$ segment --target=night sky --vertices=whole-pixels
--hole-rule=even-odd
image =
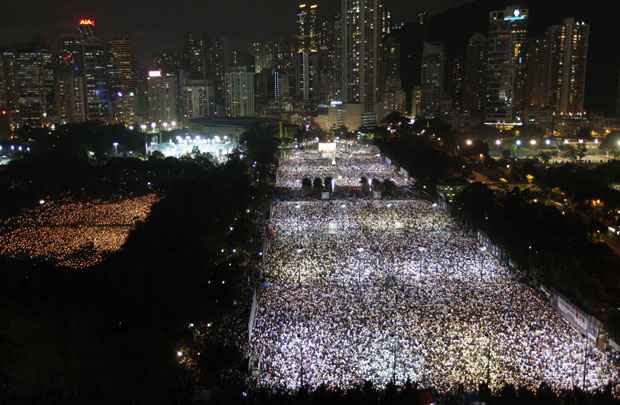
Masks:
[[[265,38],[287,35],[294,32],[296,0],[102,0],[6,0],[0,10],[0,45],[7,45],[17,41],[27,41],[39,32],[51,41],[61,32],[71,31],[81,16],[91,16],[97,19],[97,31],[105,38],[124,32],[130,33],[132,37],[139,45],[152,51],[162,47],[169,47],[179,43],[183,32],[194,31],[225,35],[242,39]],[[461,0],[386,0],[386,4],[398,19],[413,19],[418,10],[428,8],[435,10],[444,9],[465,1]],[[336,0],[321,0],[324,8],[336,6]]]

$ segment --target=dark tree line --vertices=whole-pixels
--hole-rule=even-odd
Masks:
[[[78,159],[54,160],[38,155],[17,162],[0,175],[4,180],[3,193],[13,199],[17,190],[27,198],[14,204],[17,211],[31,199],[45,193],[56,195],[68,193],[90,198],[110,194],[123,195],[155,190],[163,197],[153,208],[151,216],[133,231],[122,249],[96,268],[83,272],[69,273],[53,267],[43,261],[0,259],[0,403],[188,403],[198,376],[180,366],[176,354],[178,348],[194,342],[189,323],[212,325],[212,338],[197,360],[199,374],[214,379],[210,383],[227,383],[221,376],[243,368],[243,356],[234,337],[243,333],[243,319],[248,319],[250,290],[248,273],[260,246],[259,223],[269,191],[276,147],[263,128],[264,140],[233,156],[228,164],[216,167],[205,161],[167,159],[147,161],[118,159],[99,164]],[[255,161],[239,158],[242,153],[250,155]]]

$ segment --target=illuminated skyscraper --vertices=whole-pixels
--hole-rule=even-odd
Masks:
[[[342,0],[342,54],[341,61],[343,65],[342,75],[345,103],[361,104],[362,118],[362,125],[375,125],[377,118],[377,105],[380,100],[380,78],[382,51],[381,41],[383,34],[382,24],[383,16],[383,0]]]
[[[183,114],[183,118],[187,120],[199,118],[204,118],[213,115],[215,111],[215,91],[213,82],[206,80],[184,80],[181,85],[181,106]]]
[[[5,96],[5,107],[10,111],[14,110],[16,106],[15,72],[15,52],[12,50],[2,50],[0,53],[3,80],[0,84],[3,87]]]
[[[455,112],[464,112],[464,91],[465,73],[464,60],[463,56],[457,56],[452,61],[448,69],[449,71],[447,87],[447,91],[449,96],[450,106],[451,110]],[[445,113],[450,111],[441,111]]]
[[[527,69],[526,92],[526,103],[528,108],[545,108],[549,106],[550,99],[549,94],[549,83],[548,79],[549,75],[549,43],[545,37],[530,38],[527,47]]]
[[[528,10],[513,6],[501,10],[491,12],[489,29],[487,55],[487,72],[485,110],[486,121],[491,124],[498,124],[519,122],[524,100],[526,69],[526,41],[529,16]]]
[[[442,44],[437,44],[425,43],[422,64],[422,79],[421,77],[422,89],[421,108],[424,115],[428,117],[437,117],[441,111],[441,102],[444,95],[445,79],[445,64],[446,58],[444,48]]]
[[[567,18],[557,31],[557,57],[558,63],[553,67],[557,71],[555,79],[552,83],[552,105],[557,113],[578,115],[584,113],[585,87],[588,53],[590,26],[583,22],[579,22],[572,18]]]
[[[92,18],[82,18],[79,22],[79,31],[81,34],[82,38],[87,39],[91,39],[96,38],[95,30],[96,24],[96,20]]]
[[[137,100],[137,81],[136,77],[135,62],[128,38],[120,38],[108,42],[109,54],[109,71],[108,71],[113,120],[116,122],[127,124],[133,122],[136,114]]]
[[[52,114],[53,108],[52,98],[54,89],[54,74],[52,64],[52,55],[50,51],[38,45],[33,46],[18,47],[15,54],[15,76],[16,108],[18,112],[16,116],[16,122],[18,126],[39,127],[47,123]]]
[[[111,107],[107,73],[108,65],[108,57],[104,43],[95,36],[95,20],[91,18],[82,18],[79,23],[79,30],[81,34],[82,49],[81,62],[81,72],[83,75],[85,110],[86,120],[93,121],[108,121],[111,117]]]
[[[0,54],[0,110],[5,111],[8,107],[8,97],[5,76],[4,61]]]
[[[335,15],[322,19],[320,23],[319,48],[319,65],[320,75],[319,86],[321,87],[319,101],[323,103],[327,103],[335,100],[340,101],[343,99],[342,90],[342,65],[341,61],[342,51],[342,20],[337,10]]]
[[[485,86],[486,82],[485,74],[486,62],[486,55],[487,41],[486,37],[480,34],[474,34],[468,41],[465,58],[464,104],[463,109],[475,114],[480,114],[484,109]]]
[[[394,111],[405,113],[406,95],[402,87],[401,74],[401,60],[400,45],[394,37],[390,37],[386,39],[384,51],[385,51],[384,64],[384,83],[383,110],[385,114]]]
[[[297,21],[297,60],[298,92],[301,96],[304,102],[316,101],[318,88],[319,60],[319,39],[318,8],[318,4],[307,4],[303,3],[298,6]]]
[[[220,37],[213,37],[207,40],[205,54],[206,61],[207,79],[213,81],[215,92],[215,107],[214,115],[223,115],[225,108],[225,78],[226,66],[225,43],[224,39]]]
[[[226,115],[230,117],[244,117],[255,116],[255,73],[246,67],[239,66],[233,68],[225,74],[226,108]]]
[[[107,78],[107,70],[108,62],[107,55],[104,44],[97,39],[89,39],[84,41],[83,54],[83,61],[84,65],[83,69],[86,107],[86,119],[89,121],[108,121],[111,116],[111,107],[109,90]]]
[[[266,70],[270,71],[273,67],[275,62],[275,43],[272,41],[254,41],[251,45],[251,52],[254,57],[254,62],[255,72],[259,74]]]
[[[83,76],[70,65],[62,64],[57,68],[56,75],[56,89],[55,93],[56,113],[57,120],[62,123],[71,123],[82,122],[86,120],[85,110],[84,87]]]
[[[159,70],[149,72],[147,80],[148,104],[148,119],[154,122],[166,122],[170,123],[178,120],[177,111],[178,92],[177,91],[178,82],[176,74],[166,73]]]
[[[71,66],[77,74],[83,74],[83,40],[81,36],[77,35],[65,35],[61,37],[60,44],[61,51],[60,52],[60,64],[66,67]]]
[[[207,39],[206,35],[187,33],[185,39],[183,54],[183,59],[182,68],[185,74],[189,79],[196,80],[203,80],[207,78],[206,54],[207,48]]]

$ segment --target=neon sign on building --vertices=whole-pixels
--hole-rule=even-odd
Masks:
[[[95,26],[95,20],[93,19],[85,18],[81,18],[79,24],[81,26]]]

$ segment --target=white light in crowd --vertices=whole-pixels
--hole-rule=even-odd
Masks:
[[[583,144],[584,142],[584,140],[583,139],[579,139],[578,142],[579,144]]]
[[[552,144],[551,143],[551,140],[547,139],[546,141],[545,139],[545,144],[548,145]]]
[[[143,131],[147,129],[147,125],[145,124],[141,124],[140,127]]]
[[[172,121],[171,125],[173,126],[171,127],[176,127],[177,126],[177,122],[176,121]]]
[[[537,145],[537,141],[534,139],[533,138],[530,142],[530,145],[534,146]]]
[[[499,138],[498,140],[495,141],[497,142],[495,142],[497,146],[500,146],[502,142]]]
[[[134,126],[129,126],[129,130],[132,131],[134,130]]]
[[[161,70],[153,70],[148,72],[148,77],[151,78],[155,78],[163,76]]]
[[[183,355],[182,351],[177,351],[177,357],[182,357]]]
[[[523,143],[522,142],[521,140],[517,140],[516,143],[517,146],[519,146]]]
[[[154,129],[157,127],[157,124],[154,122],[151,123],[151,128]]]
[[[39,202],[40,205],[44,205],[45,204],[45,200],[41,199]]]
[[[473,141],[471,139],[467,139],[469,140],[466,140],[466,144],[467,146],[471,146],[473,145]]]

